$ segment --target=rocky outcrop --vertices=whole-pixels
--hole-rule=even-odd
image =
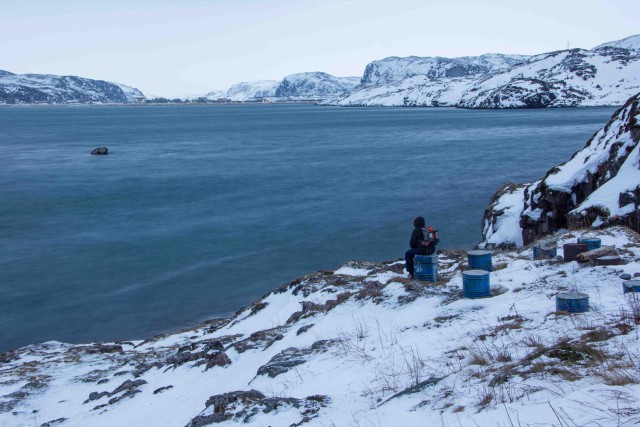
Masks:
[[[527,244],[545,235],[564,229],[573,229],[589,227],[602,227],[615,224],[622,224],[640,232],[640,122],[640,94],[629,99],[612,117],[608,124],[594,135],[580,151],[576,152],[569,161],[548,171],[544,178],[532,184],[517,185],[512,184],[501,189],[495,194],[483,218],[483,241],[480,246],[493,247]],[[521,239],[516,238],[521,233]]]
[[[94,155],[107,155],[108,153],[108,148],[106,147],[98,147],[91,151],[91,154]]]

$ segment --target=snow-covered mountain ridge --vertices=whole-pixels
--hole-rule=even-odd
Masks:
[[[280,81],[267,80],[250,82],[241,82],[230,87],[225,97],[233,101],[248,101],[266,98],[273,100],[315,100],[338,99],[347,95],[358,85],[360,79],[356,77],[337,77],[321,72],[306,72],[286,76]]]
[[[187,331],[146,340],[76,345],[49,342],[0,354],[0,426],[195,426],[250,424],[262,426],[461,425],[507,425],[516,418],[521,425],[556,425],[559,416],[568,425],[622,425],[640,420],[640,341],[636,338],[640,315],[635,294],[622,295],[620,274],[640,273],[640,236],[627,229],[619,227],[589,233],[602,238],[603,245],[617,245],[626,264],[619,266],[596,266],[531,260],[531,248],[494,254],[490,298],[470,300],[461,297],[461,273],[467,262],[463,251],[446,251],[440,257],[440,282],[433,284],[409,280],[402,272],[402,262],[348,262],[336,270],[313,273],[286,284],[230,318],[214,320]],[[572,289],[590,294],[591,311],[577,316],[555,313],[554,297],[558,292]],[[576,234],[555,235],[559,245],[576,239]]]
[[[495,194],[483,218],[483,246],[525,245],[544,235],[568,228],[598,227],[622,223],[640,232],[640,93],[631,98],[612,116],[611,120],[588,141],[583,149],[576,152],[570,160],[548,171],[543,179],[527,184],[508,184]]]
[[[496,54],[459,58],[389,58],[373,62],[367,66],[361,84],[353,93],[335,104],[347,106],[448,106],[470,108],[525,108],[620,105],[640,89],[640,35],[617,41],[606,43],[590,50],[573,49],[531,56],[505,55]]]
[[[81,103],[130,103],[144,100],[145,98],[142,92],[135,88],[117,83],[113,83],[74,76],[62,76],[43,74],[29,74],[19,75],[0,70],[0,103],[44,103],[48,104]]]

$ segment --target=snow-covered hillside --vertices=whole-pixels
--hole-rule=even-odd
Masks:
[[[128,103],[143,100],[144,96],[140,90],[125,85],[73,76],[65,76],[34,74],[19,75],[7,72],[0,72],[0,103],[14,100],[21,103],[46,103],[50,104],[65,103]]]
[[[336,77],[326,73],[320,72],[306,72],[287,76],[281,81],[276,90],[275,96],[279,98],[308,99],[316,99],[339,98],[348,94],[359,84],[360,80],[358,77]]]
[[[279,84],[279,81],[263,80],[258,81],[248,82],[243,82],[232,85],[227,91],[226,97],[234,101],[245,101],[254,99],[274,97],[275,95],[276,89]]]
[[[350,93],[358,84],[360,79],[356,77],[337,77],[321,72],[306,72],[286,76],[280,81],[274,81],[268,80],[238,83],[229,88],[225,97],[234,101],[249,101],[267,98],[274,100],[315,100],[338,99]],[[204,96],[209,97],[210,93]]]
[[[594,50],[599,49],[604,47],[608,47],[621,48],[631,50],[638,52],[640,49],[640,34],[638,35],[634,35],[620,40],[604,43],[594,48]]]
[[[574,154],[569,161],[548,171],[544,178],[531,184],[510,184],[499,190],[494,196],[483,218],[483,246],[527,244],[541,236],[566,228],[594,227],[622,223],[640,232],[640,94],[637,94],[612,116],[611,120],[588,141],[583,149]]]
[[[453,106],[469,108],[526,108],[580,106],[621,105],[628,97],[640,91],[640,36],[633,36],[622,40],[603,44],[591,50],[576,49],[547,53],[530,57],[510,55],[487,55],[465,58],[389,58],[368,64],[360,86],[350,95],[339,101],[337,105],[400,106]]]
[[[206,98],[210,100],[215,100],[225,98],[227,97],[227,91],[225,90],[213,90],[203,95]]]
[[[482,75],[509,68],[527,60],[529,56],[521,55],[487,54],[475,57],[444,58],[440,57],[418,57],[414,56],[405,58],[391,57],[371,62],[366,67],[360,83],[364,86],[387,84],[397,82],[416,76],[425,76],[432,80],[443,78],[452,78]]]
[[[79,345],[50,342],[0,354],[0,424],[14,427],[51,426],[195,426],[249,424],[260,426],[389,426],[632,425],[640,420],[640,342],[637,337],[640,315],[637,294],[622,294],[620,275],[640,273],[640,236],[622,227],[589,234],[601,237],[603,245],[617,245],[626,264],[619,266],[596,266],[531,260],[531,249],[494,254],[490,299],[463,299],[461,293],[461,273],[467,259],[461,251],[450,251],[440,256],[440,282],[433,284],[409,280],[402,272],[402,262],[348,262],[335,271],[323,271],[298,278],[227,319],[214,320],[184,332],[146,340]],[[554,296],[563,290],[577,290],[589,294],[591,311],[577,315],[556,314]],[[578,236],[564,234],[555,236],[559,245]]]

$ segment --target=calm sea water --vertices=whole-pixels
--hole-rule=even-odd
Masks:
[[[555,164],[567,160],[615,112],[613,108],[556,109],[519,111],[476,111],[449,109],[341,108],[306,106],[252,106],[34,107],[0,108],[0,350],[53,339],[71,342],[141,338],[191,325],[204,319],[229,314],[277,286],[310,271],[334,268],[347,259],[385,260],[404,255],[414,215],[422,215],[441,231],[441,247],[470,248],[480,240],[480,220],[491,196],[502,183],[534,180]],[[90,149],[104,144],[112,153],[105,157],[89,156]]]

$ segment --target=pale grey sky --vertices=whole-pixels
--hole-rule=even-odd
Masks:
[[[147,94],[170,96],[227,88],[235,82],[263,79],[278,80],[288,74],[306,71],[324,71],[338,76],[361,75],[368,62],[390,56],[466,56],[490,52],[532,54],[572,47],[590,48],[601,43],[640,33],[640,0],[538,0],[534,1],[500,0],[467,1],[451,0],[324,0],[0,0],[0,69],[20,73],[42,73],[76,75],[119,82],[137,87]]]

